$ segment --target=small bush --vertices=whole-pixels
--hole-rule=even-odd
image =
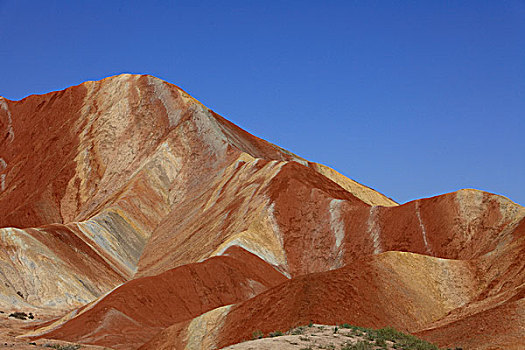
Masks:
[[[379,329],[374,331],[377,344],[377,340],[384,342],[384,341],[389,340],[397,344],[403,349],[428,350],[438,350],[440,349],[436,346],[412,335],[403,333],[398,331],[390,327]]]
[[[26,320],[28,316],[25,312],[15,312],[13,313],[12,313],[8,316],[11,317],[16,318],[22,320]]]
[[[373,347],[369,342],[365,341],[359,341],[358,343],[352,344],[348,343],[342,346],[341,350],[373,350]]]
[[[257,330],[252,333],[252,339],[260,339],[264,337],[264,335],[261,330]]]
[[[301,326],[297,327],[291,330],[290,333],[293,335],[300,335],[304,334],[304,330],[305,328],[304,326]]]
[[[377,338],[375,341],[376,346],[380,347],[381,348],[386,349],[387,345],[385,339],[381,338]]]
[[[438,350],[440,349],[436,346],[412,335],[400,332],[393,328],[389,327],[378,329],[370,329],[362,327],[354,326],[345,323],[340,326],[342,328],[354,330],[354,334],[365,337],[365,340],[355,344],[347,343],[341,350],[352,350],[369,349],[364,347],[367,343],[370,349],[378,347],[384,349],[388,349],[387,341],[392,342],[394,349],[417,350]]]
[[[282,332],[278,330],[277,331],[271,332],[269,334],[270,337],[276,337],[285,335],[282,333],[284,332]]]
[[[43,346],[45,347],[52,348],[58,350],[76,350],[80,349],[80,345],[66,344],[68,345],[54,344],[47,344]]]

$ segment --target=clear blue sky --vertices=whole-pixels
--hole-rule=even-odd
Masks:
[[[207,1],[173,1],[171,6],[159,1],[0,1],[0,95],[10,99],[19,99],[34,93],[43,93],[125,72],[151,74],[178,85],[209,107],[250,132],[311,160],[326,164],[400,202],[466,188],[476,188],[504,195],[525,206],[525,1]]]

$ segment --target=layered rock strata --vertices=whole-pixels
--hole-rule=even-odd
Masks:
[[[349,323],[369,327],[391,326],[419,335],[442,346],[463,346],[471,348],[516,347],[524,343],[524,295],[525,209],[503,197],[475,190],[465,190],[399,205],[391,199],[320,164],[313,163],[250,134],[210,110],[177,87],[150,76],[121,75],[43,95],[34,95],[17,102],[0,98],[0,307],[5,308],[60,312],[65,316],[38,326],[25,337],[58,339],[119,349],[215,349],[249,339],[254,331],[284,330],[310,322],[325,324]],[[499,324],[507,325],[493,330],[486,329]]]

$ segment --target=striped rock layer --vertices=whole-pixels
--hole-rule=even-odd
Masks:
[[[313,163],[250,134],[217,115],[177,87],[151,76],[121,75],[43,95],[34,95],[17,102],[0,98],[0,298],[1,308],[61,312],[64,316],[40,326],[25,337],[57,339],[118,349],[217,349],[251,338],[255,329],[267,333],[311,322],[325,324],[349,323],[369,327],[391,326],[416,334],[442,346],[471,348],[518,347],[525,342],[525,209],[503,197],[475,190],[465,190],[399,205],[387,197],[320,164]]]

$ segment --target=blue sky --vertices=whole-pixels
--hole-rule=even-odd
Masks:
[[[521,204],[525,205],[525,1],[171,1],[0,1],[0,95],[10,99],[20,99],[30,94],[47,92],[125,72],[151,74],[178,85],[209,107],[250,132],[304,157],[324,164],[401,202],[467,188],[476,188],[504,195]]]

